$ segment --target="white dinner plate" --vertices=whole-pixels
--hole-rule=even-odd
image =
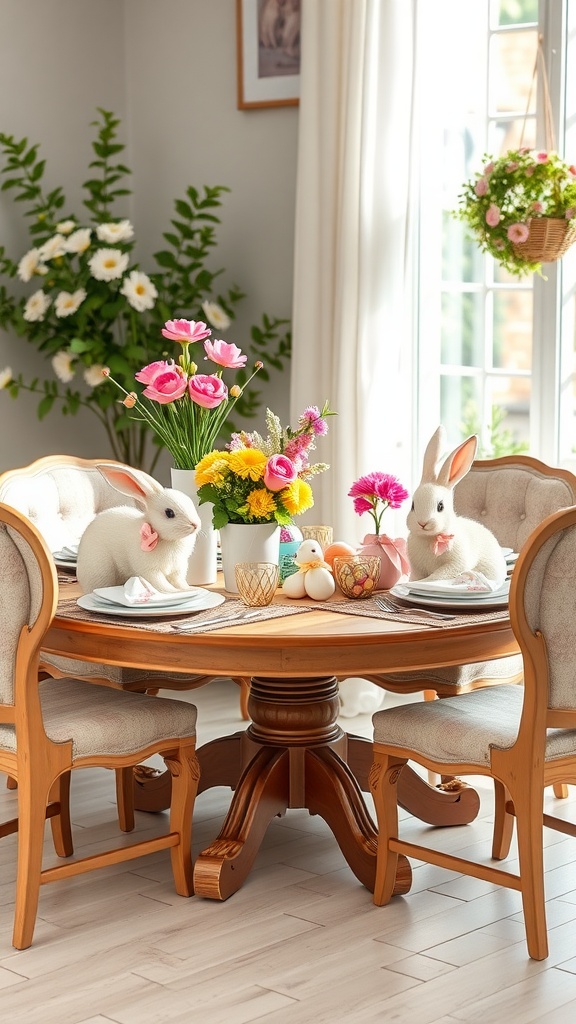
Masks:
[[[58,558],[53,556],[55,565],[59,569],[71,571],[76,571],[76,561],[67,560]]]
[[[110,616],[127,617],[166,617],[170,618],[177,615],[183,615],[201,611],[216,607],[224,602],[225,598],[222,594],[206,591],[202,600],[192,599],[189,604],[181,603],[172,607],[163,607],[144,605],[126,607],[103,602],[94,597],[92,593],[80,596],[77,601],[77,605],[81,608],[96,613]]]
[[[511,579],[507,578],[499,589],[492,591],[476,591],[469,589],[463,584],[451,584],[447,581],[415,581],[403,585],[412,596],[431,598],[449,599],[459,603],[463,600],[475,603],[482,603],[502,597],[508,598]]]
[[[148,601],[132,603],[127,600],[123,585],[96,589],[91,593],[93,597],[106,604],[123,607],[144,607],[149,608],[176,607],[184,603],[188,608],[192,602],[199,603],[207,592],[205,589],[194,587],[189,590],[170,593],[158,593]]]
[[[470,596],[455,597],[423,595],[412,594],[405,585],[398,584],[389,590],[392,595],[407,603],[420,607],[427,607],[437,609],[449,608],[461,611],[483,611],[508,608],[509,594],[498,591],[491,594],[481,595],[484,599],[480,601]]]

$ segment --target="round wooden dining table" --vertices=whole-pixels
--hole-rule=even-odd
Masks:
[[[161,632],[151,623],[145,631],[128,619],[106,624],[93,614],[88,622],[57,612],[42,647],[53,654],[130,667],[190,674],[190,686],[184,681],[181,689],[193,688],[217,677],[250,678],[249,727],[198,747],[201,776],[199,791],[223,785],[233,789],[230,807],[219,834],[197,858],[193,872],[196,895],[225,900],[241,886],[250,870],[270,821],[290,808],[305,808],[326,820],[355,876],[372,892],[375,878],[377,833],[361,792],[370,792],[371,742],[348,734],[339,726],[339,679],[365,677],[387,689],[386,674],[496,659],[519,652],[508,618],[437,627],[315,609],[262,621],[229,624],[210,632]],[[433,825],[465,824],[476,818],[480,802],[476,790],[461,783],[445,789],[431,786],[407,765],[403,771],[398,796],[403,807]],[[155,812],[170,805],[169,773],[143,772],[135,778],[137,808]],[[404,893],[410,889],[411,873],[407,859],[400,858],[395,892]],[[419,687],[406,684],[406,692]]]

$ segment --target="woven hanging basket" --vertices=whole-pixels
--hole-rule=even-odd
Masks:
[[[531,263],[544,263],[557,261],[562,257],[576,240],[576,218],[569,220],[562,218],[552,218],[543,217],[531,219],[529,226],[529,237],[525,242],[512,245],[516,256]]]

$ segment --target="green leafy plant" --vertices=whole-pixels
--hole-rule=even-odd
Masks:
[[[491,419],[488,429],[490,440],[488,445],[483,444],[481,439],[483,432],[478,410],[474,402],[469,402],[465,410],[464,418],[461,424],[463,437],[467,437],[473,434],[477,434],[479,438],[479,443],[476,457],[481,459],[496,458],[514,454],[519,454],[528,451],[528,445],[523,442],[516,442],[512,432],[502,425],[506,417],[505,410],[497,406],[493,406],[491,412]]]
[[[556,218],[565,220],[567,236],[576,240],[576,166],[565,163],[555,152],[537,151],[521,148],[495,158],[484,155],[484,168],[463,186],[455,216],[466,223],[483,251],[487,252],[512,274],[518,277],[541,270],[541,263],[527,255],[522,248],[529,239],[531,223],[544,218]]]
[[[121,461],[152,471],[161,452],[161,441],[145,420],[135,422],[110,388],[103,387],[102,367],[108,367],[123,389],[130,393],[136,372],[156,358],[165,321],[180,317],[208,322],[219,333],[229,329],[244,294],[237,285],[218,290],[217,280],[225,271],[210,269],[209,262],[214,250],[225,186],[187,187],[184,198],[175,199],[170,229],[162,235],[166,246],[152,256],[156,267],[146,274],[135,259],[134,229],[130,221],[114,214],[116,204],[132,193],[126,183],[132,171],[120,160],[125,147],[117,138],[119,119],[99,107],[88,179],[83,183],[85,220],[70,212],[62,188],[44,189],[45,161],[39,157],[39,145],[0,133],[0,148],[4,156],[2,192],[12,191],[15,201],[24,205],[32,247],[15,263],[0,246],[0,326],[28,339],[52,364],[49,378],[26,381],[21,374],[13,375],[9,366],[0,371],[0,386],[15,398],[23,389],[39,395],[38,415],[41,420],[57,404],[65,415],[75,415],[81,407],[92,411],[107,433],[113,455]],[[260,392],[249,386],[254,362],[264,362],[259,379],[269,380],[268,366],[281,371],[291,356],[289,321],[264,314],[261,324],[252,327],[250,341],[243,347],[249,361],[236,377],[241,393],[233,409],[239,420],[255,417],[261,406]]]

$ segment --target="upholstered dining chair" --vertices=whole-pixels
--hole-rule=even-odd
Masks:
[[[77,543],[86,527],[98,512],[118,504],[129,504],[130,500],[110,486],[97,469],[98,462],[105,461],[110,464],[111,460],[92,460],[58,454],[41,458],[26,466],[0,473],[0,501],[10,505],[26,515],[41,532],[51,551],[61,550],[64,546]],[[107,683],[133,691],[153,692],[160,688],[178,689],[189,688],[191,683],[198,685],[204,678],[181,674],[167,676],[160,672],[76,661],[44,654],[41,663],[41,669],[54,676],[71,674],[84,679]],[[241,714],[247,719],[248,680],[238,677],[233,680],[241,687]]]
[[[454,491],[454,506],[457,513],[480,522],[493,532],[501,545],[519,552],[533,531],[549,514],[576,503],[576,476],[567,470],[549,466],[537,459],[527,455],[512,455],[496,459],[475,461],[466,477],[461,480]],[[448,696],[503,682],[522,681],[522,658],[518,655],[496,661],[441,668],[419,672],[387,674],[379,677],[382,685],[391,690],[406,692],[428,691],[428,696]]]
[[[437,701],[405,705],[374,714],[374,761],[370,776],[379,826],[376,881],[373,901],[379,905],[387,903],[392,895],[398,853],[514,889],[521,892],[529,956],[543,960],[548,954],[543,875],[543,824],[576,837],[576,824],[543,813],[544,787],[560,781],[576,781],[576,506],[548,516],[524,545],[511,581],[510,613],[513,630],[523,655],[524,686],[505,685],[487,688]],[[408,758],[439,773],[486,775],[494,779],[496,800],[492,857],[498,861],[508,856],[515,819],[518,847],[518,871],[509,872],[405,841],[399,837],[396,793],[398,777]]]
[[[17,781],[18,818],[0,826],[0,837],[18,831],[18,849],[13,944],[17,949],[27,948],[32,942],[38,905],[40,885],[169,848],[176,891],[183,896],[192,896],[191,829],[193,808],[200,770],[195,753],[196,707],[188,702],[134,694],[72,678],[40,679],[38,668],[42,640],[52,620],[57,605],[58,585],[54,563],[43,537],[25,516],[0,502],[0,749],[0,769]],[[172,795],[168,830],[156,837],[43,869],[42,860],[46,816],[51,819],[56,852],[64,858],[73,854],[68,797],[70,772],[82,767],[129,768],[155,754],[161,754],[172,776]]]

